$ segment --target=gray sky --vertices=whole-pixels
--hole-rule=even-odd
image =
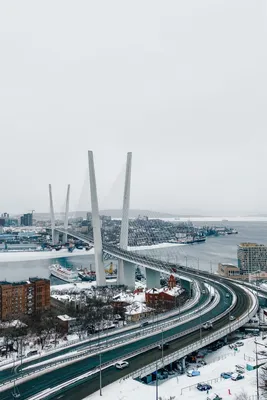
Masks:
[[[17,0],[0,2],[0,76],[1,184],[0,211],[25,212],[33,208],[39,212],[48,210],[48,183],[52,183],[56,210],[62,210],[67,182],[72,186],[71,209],[88,207],[84,183],[87,176],[87,149],[94,151],[100,202],[103,207],[117,207],[121,205],[123,175],[122,170],[127,151],[133,151],[133,166],[131,207],[156,210],[218,213],[267,212],[266,153],[267,138],[266,131],[267,62],[266,49],[266,1],[241,0],[119,1],[67,1],[38,1]]]

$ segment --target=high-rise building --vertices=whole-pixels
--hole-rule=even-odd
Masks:
[[[50,280],[38,278],[29,278],[29,281],[14,282],[0,281],[0,320],[4,321],[8,319],[16,318],[23,314],[27,314],[29,315],[47,310],[50,308]]]
[[[9,214],[5,212],[6,213],[2,213],[1,216],[3,218],[9,218]]]
[[[238,247],[237,255],[238,259],[238,266],[242,272],[251,273],[257,271],[267,271],[267,246],[261,244],[251,243],[241,243]]]
[[[33,224],[33,218],[32,213],[28,213],[23,215],[22,215],[20,219],[20,224],[23,226],[32,226]]]

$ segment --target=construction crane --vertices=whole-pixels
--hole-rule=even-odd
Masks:
[[[109,268],[106,268],[105,271],[106,273],[112,275],[113,273],[113,264],[112,261],[109,265]]]

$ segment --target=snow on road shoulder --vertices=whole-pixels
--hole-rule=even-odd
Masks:
[[[208,354],[204,357],[208,365],[199,368],[200,376],[194,377],[188,377],[185,375],[171,377],[164,381],[160,381],[159,388],[159,398],[168,399],[173,395],[176,399],[187,400],[196,398],[206,400],[208,393],[197,390],[196,385],[201,382],[209,382],[212,386],[211,393],[216,393],[224,399],[230,398],[234,399],[234,395],[238,394],[245,388],[247,395],[252,396],[256,394],[256,370],[245,371],[244,379],[237,381],[233,381],[230,379],[221,379],[219,375],[223,372],[235,372],[235,365],[239,365],[246,366],[247,363],[253,364],[253,359],[255,359],[255,349],[254,338],[250,338],[243,341],[245,345],[238,348],[238,351],[231,350],[227,345],[214,352]],[[155,398],[155,386],[144,384],[130,378],[124,380],[118,381],[103,388],[103,399],[114,400],[145,400]],[[89,400],[95,400],[99,398],[99,393],[97,392],[85,398]],[[256,339],[261,342],[259,338]]]

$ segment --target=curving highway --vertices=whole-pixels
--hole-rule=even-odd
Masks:
[[[19,389],[21,394],[21,399],[26,399],[46,389],[52,388],[70,379],[77,377],[82,374],[91,370],[93,371],[99,364],[99,355],[88,355],[85,359],[77,361],[67,366],[63,366],[38,377],[34,377],[30,380],[19,385]],[[170,329],[164,333],[164,339],[172,342],[166,353],[173,352],[183,347],[188,344],[193,343],[200,337],[200,332],[199,325],[219,315],[223,312],[228,309],[231,303],[231,298],[226,298],[227,289],[216,283],[215,282],[214,286],[219,293],[222,300],[211,310],[206,314],[202,315],[201,322],[199,316],[192,320],[184,323],[176,327]],[[139,349],[141,354],[131,359],[130,368],[126,371],[118,372],[122,374],[141,367],[160,357],[161,353],[155,348],[162,339],[162,334],[158,333],[152,336],[138,340],[131,343],[127,343],[116,349],[112,349],[102,353],[102,363],[112,362],[119,358],[123,358]],[[242,289],[234,289],[238,293],[237,302],[233,311],[237,318],[245,310],[249,303],[248,296],[244,295]],[[118,378],[118,373],[113,367],[109,367],[103,374],[104,384],[109,384],[112,380],[106,380],[105,376],[109,377],[114,380]],[[214,330],[218,329],[225,325],[229,322],[229,315],[214,323]],[[88,389],[88,382],[92,394],[95,389],[93,383],[98,378],[94,375],[86,380]],[[1,400],[10,398],[11,391],[10,389],[1,393]],[[186,335],[185,331],[193,328],[194,332]],[[202,331],[202,337],[205,337],[210,332]],[[172,341],[172,337],[179,334],[180,338]],[[153,345],[154,348],[146,351],[146,347]]]
[[[250,303],[250,298],[247,292],[227,279],[205,272],[196,270],[179,265],[171,264],[116,247],[103,244],[103,251],[115,257],[162,272],[179,276],[184,274],[199,279],[212,279],[211,285],[220,293],[221,301],[213,308],[200,317],[197,313],[195,318],[173,327],[164,332],[164,339],[170,343],[170,348],[164,351],[166,356],[197,342],[200,338],[205,339],[206,336],[210,336],[211,332],[200,329],[203,323],[217,317],[217,321],[213,323],[215,333],[225,326],[229,326],[229,315],[228,310],[232,301],[232,297],[225,297],[229,287],[235,294],[237,300],[231,313],[237,320],[248,311]],[[18,385],[21,394],[20,399],[58,399],[79,400],[99,389],[99,347],[97,347],[98,354],[83,354],[82,358],[74,360],[68,365],[57,365],[53,371],[45,373],[37,377],[35,374],[37,369],[32,363],[34,375],[29,380]],[[162,339],[162,333],[154,332],[153,336],[144,337],[125,343],[115,349],[101,349],[102,364],[108,363],[107,367],[102,374],[102,382],[104,386],[133,372],[161,358],[161,352],[157,349],[157,345]],[[130,358],[130,365],[128,369],[120,371],[111,366],[118,358]],[[72,231],[66,231],[59,229],[62,233],[66,233],[91,244],[92,239]],[[72,379],[75,380],[64,389],[59,387],[60,393],[51,393],[52,389]],[[11,388],[1,392],[1,400],[11,399]],[[81,375],[89,372],[93,373],[82,380],[74,381]],[[26,363],[18,373],[22,375],[30,363]],[[221,282],[225,283],[227,287],[223,286]]]

